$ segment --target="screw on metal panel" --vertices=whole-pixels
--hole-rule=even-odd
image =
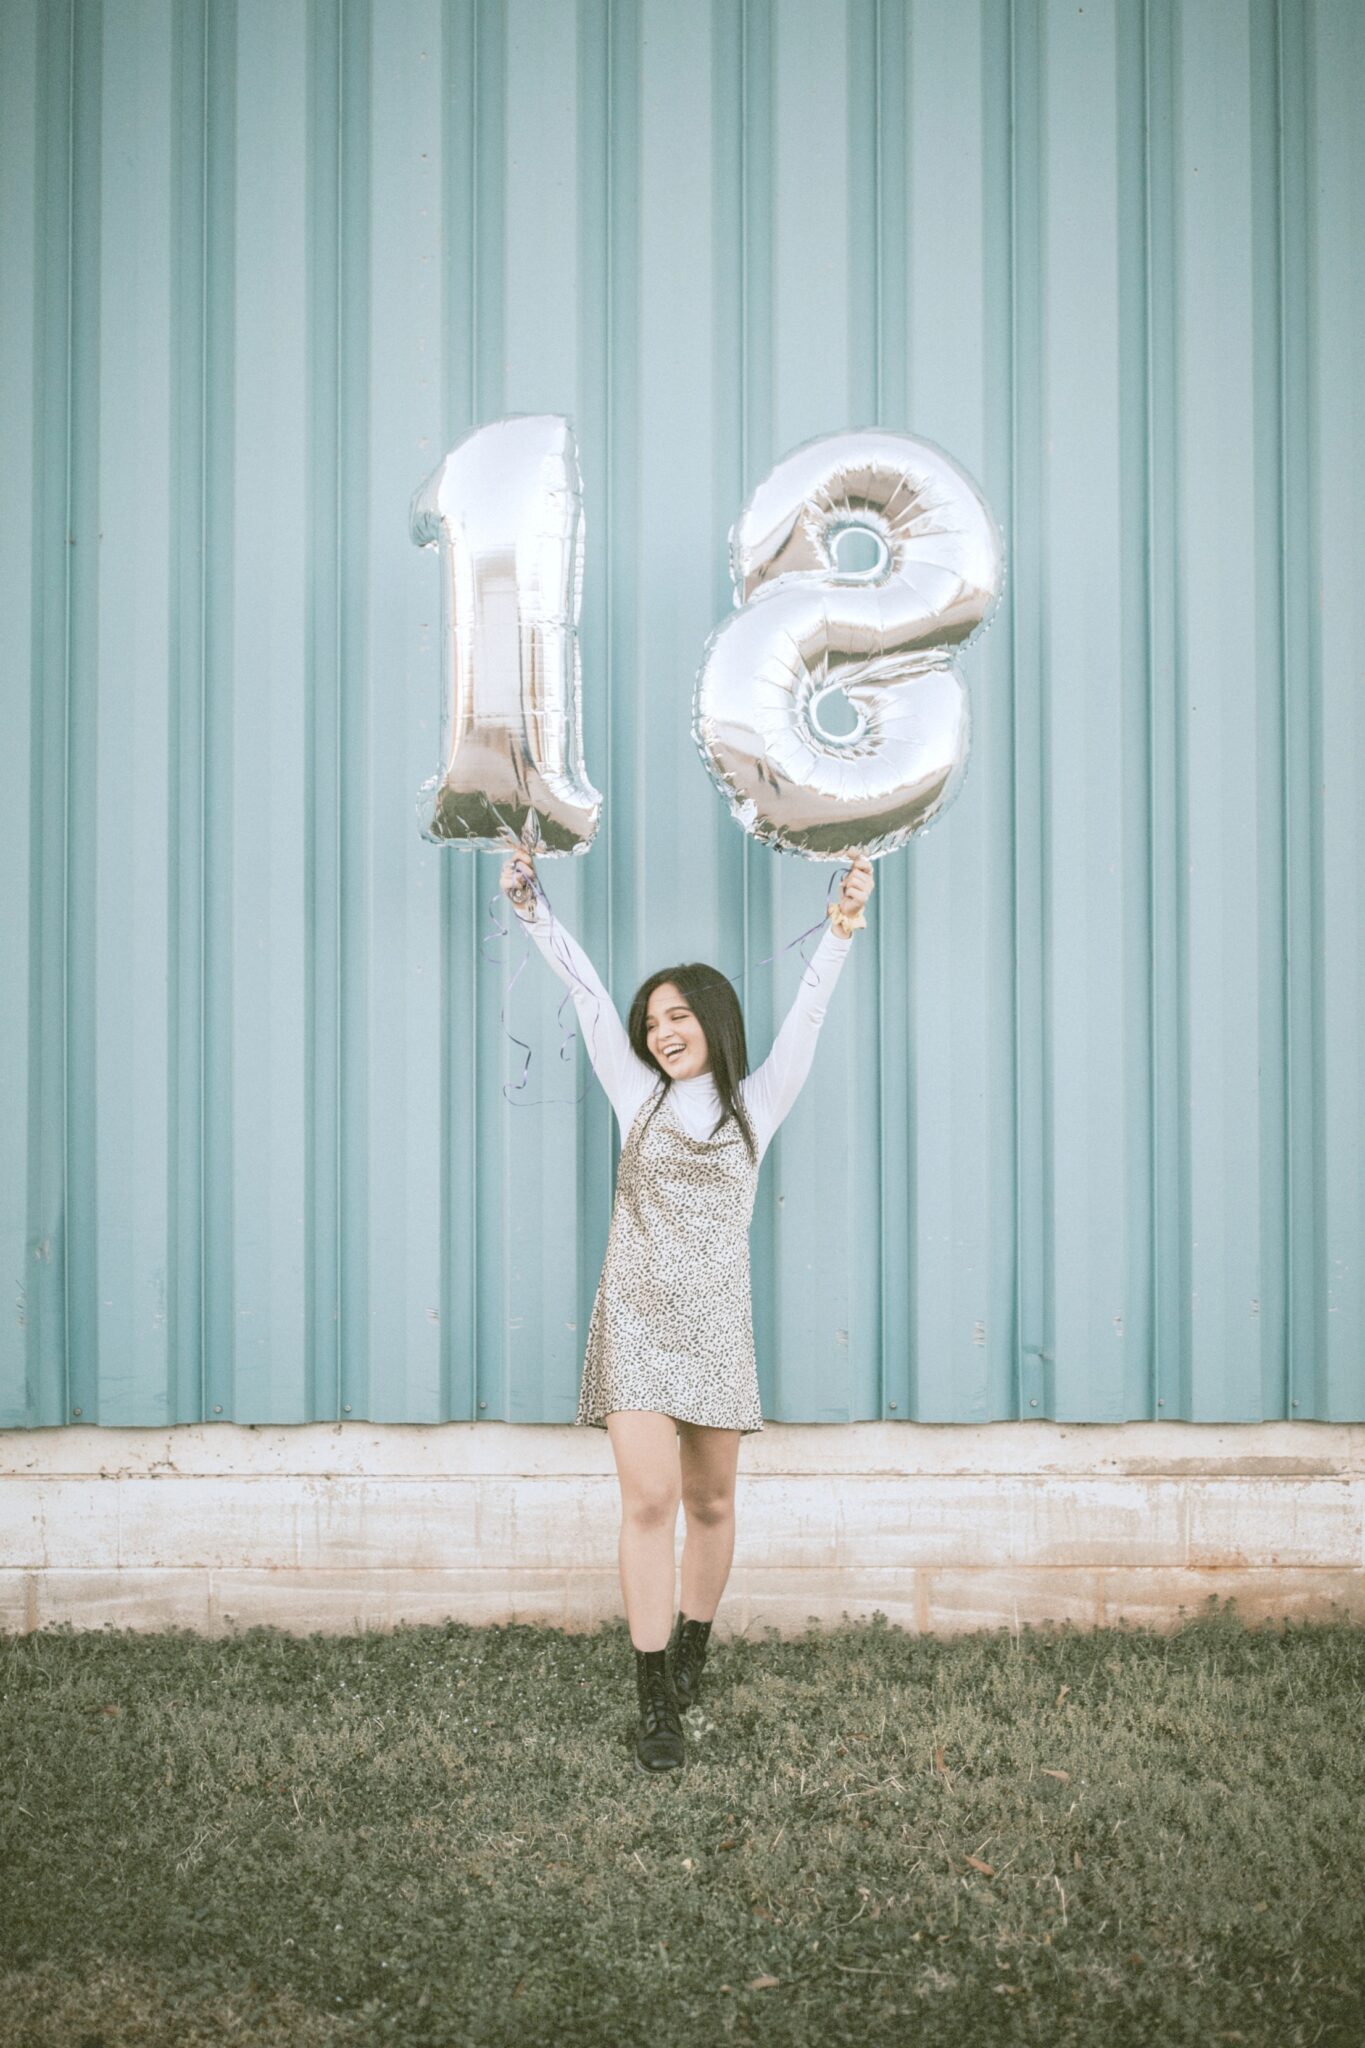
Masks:
[[[487,1405],[487,1401],[480,1401],[479,1406],[482,1409],[486,1409]]]
[[[889,1408],[893,1411],[897,1410],[898,1404],[894,1401],[889,1403]]]
[[[351,1404],[345,1404],[343,1412],[349,1415],[352,1411]]]
[[[1030,1398],[1030,1406],[1036,1408],[1038,1404],[1036,1398]]]
[[[74,1416],[79,1417],[82,1415],[83,1411],[80,1406],[74,1406],[72,1412]]]
[[[216,1414],[221,1415],[223,1411],[221,1404],[215,1404],[213,1412]]]

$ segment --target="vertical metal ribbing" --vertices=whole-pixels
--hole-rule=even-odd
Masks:
[[[341,666],[340,360],[342,231],[341,202],[345,0],[313,0],[308,26],[309,143],[307,209],[309,254],[307,358],[309,363],[308,518],[311,587],[306,631],[307,757],[305,772],[305,837],[309,851],[305,1001],[309,1086],[306,1125],[308,1240],[305,1325],[309,1353],[307,1398],[310,1412],[334,1421],[341,1417],[340,1355],[343,1338],[339,1320],[340,1225],[338,1029],[343,1007],[338,940],[342,804],[339,777],[339,681]]]
[[[348,0],[336,0],[335,107],[336,158],[332,203],[334,211],[334,413],[333,637],[336,719],[331,738],[331,773],[334,797],[329,849],[333,866],[328,913],[332,921],[332,1042],[330,1223],[332,1271],[330,1288],[333,1330],[331,1408],[337,1420],[344,1412],[346,1348],[357,1335],[347,1320],[342,1274],[346,1270],[343,1213],[346,1185],[345,1128],[345,910],[343,818],[346,811],[344,774],[345,730],[346,622],[343,595],[345,572],[345,310],[347,230],[345,200],[348,107],[346,87]],[[362,830],[358,817],[352,830]]]
[[[1014,571],[1008,592],[1011,659],[1011,752],[1018,727],[1018,499],[1018,390],[1016,268],[1018,185],[1015,138],[1016,66],[1015,0],[1009,0],[1006,20],[1009,133],[1009,418],[1010,451],[1009,520]],[[1022,1223],[1021,1148],[1018,1107],[1021,1069],[1019,1042],[1021,1007],[1018,918],[1018,768],[1016,759],[1011,788],[1011,881],[1013,960],[1013,1011],[1011,1041],[1013,1058],[1014,1244],[1014,1380],[1012,1411],[1017,1419],[1023,1394],[1023,1312],[1021,1279],[1024,1255]]]
[[[886,1416],[889,1396],[887,1373],[887,1279],[890,1249],[887,1226],[887,1136],[884,1113],[887,1096],[886,1053],[887,1041],[885,955],[885,916],[876,920],[874,955],[879,1027],[877,1033],[876,1142],[878,1162],[878,1209],[877,1364],[876,1411],[879,1418]],[[883,152],[885,137],[882,105],[884,0],[874,0],[872,32],[873,206],[874,225],[873,274],[874,281],[873,382],[874,424],[885,425],[884,384],[884,269]]]
[[[1026,1420],[1048,1413],[1050,1381],[1047,1303],[1048,1189],[1045,1161],[1047,1118],[1045,973],[1040,957],[1047,940],[1044,880],[1046,791],[1043,768],[1044,687],[1038,645],[1038,589],[1037,506],[1040,469],[1036,412],[1041,402],[1038,323],[1038,114],[1039,24],[1035,11],[1011,0],[1007,28],[1010,123],[1010,410],[1011,468],[1010,513],[1014,565],[1010,614],[1012,669],[1011,712],[1014,759],[1012,822],[1014,928],[1015,1208],[1015,1413]],[[1030,413],[1026,415],[1023,385],[1028,368]]]
[[[876,1414],[902,1420],[914,1414],[917,1389],[917,1325],[910,1285],[916,1229],[915,1043],[905,969],[914,926],[915,854],[908,848],[899,860],[879,864],[879,907],[873,921],[877,1013],[878,1311]],[[872,391],[875,425],[897,429],[916,425],[907,415],[910,383],[906,312],[907,220],[907,53],[909,30],[905,0],[875,0],[872,24],[872,161],[874,230]]]
[[[480,959],[478,936],[480,882],[476,863],[445,858],[440,868],[442,1031],[442,1296],[442,1414],[453,1419],[476,1418],[481,1295],[476,1281],[483,1251],[479,1203],[472,1183],[482,1143],[479,1110],[481,1055],[478,1005],[473,996]],[[483,60],[479,0],[446,0],[442,21],[443,67],[443,239],[447,252],[441,302],[446,345],[443,372],[445,389],[440,453],[476,422],[480,395],[480,224],[482,217],[480,82]],[[434,668],[443,667],[440,619],[442,596],[432,596]],[[462,1374],[457,1385],[461,1341],[465,1352]]]
[[[232,485],[235,418],[234,344],[237,74],[237,10],[230,0],[205,0],[203,493],[202,810],[200,1013],[202,1304],[204,1415],[209,1418],[232,1416],[235,1363],[233,1141],[231,876],[233,848],[231,710],[233,616],[232,583],[235,507]]]
[[[196,1099],[198,1178],[195,1221],[198,1342],[199,1419],[207,1415],[209,1395],[205,1225],[206,1211],[206,1104],[207,918],[206,863],[201,844],[196,870],[197,945],[195,965],[196,1023]],[[209,491],[208,367],[209,363],[210,191],[209,139],[211,114],[209,21],[211,0],[202,0],[200,34],[202,39],[201,90],[200,275],[199,423],[198,434],[199,485],[197,515],[201,564],[207,555]],[[202,572],[198,592],[198,747],[196,803],[201,832],[207,813],[207,748],[208,684],[207,591]]]
[[[750,359],[749,295],[751,241],[750,236],[749,169],[750,19],[750,0],[741,0],[740,14],[739,125],[740,238],[739,321],[740,353],[738,389],[740,474],[737,498],[731,517],[737,518],[750,478],[748,367]],[[750,995],[751,911],[751,884],[750,843],[747,833],[740,848],[740,894],[742,922],[743,989],[746,1011]]]
[[[1353,641],[1344,525],[1352,512],[1343,334],[1359,295],[1344,258],[1358,150],[1348,121],[1351,54],[1359,32],[1341,11],[1262,0],[1226,19],[1138,0],[1104,29],[1121,49],[1118,551],[1123,679],[1107,678],[1131,765],[1121,879],[1104,903],[1121,903],[1133,999],[1146,1008],[1128,1050],[1136,1063],[1133,1114],[1146,1088],[1151,1143],[1129,1131],[1126,1169],[1135,1307],[1150,1294],[1150,1332],[1128,1413],[1350,1414],[1359,1374],[1347,1343],[1357,1207],[1346,1132],[1357,1077],[1346,977],[1354,971],[1355,774],[1347,687]],[[253,966],[278,858],[297,917],[299,827],[282,852],[252,843],[264,809],[249,723],[267,696],[248,657],[260,483],[273,470],[262,407],[273,364],[297,378],[316,436],[308,477],[318,639],[300,699],[295,674],[279,732],[308,736],[309,1413],[329,1418],[363,1397],[366,1337],[381,1321],[367,1154],[384,1125],[366,979],[379,953],[364,891],[347,889],[390,828],[363,820],[382,778],[365,768],[367,604],[377,624],[383,557],[367,567],[365,526],[394,518],[380,451],[384,400],[366,394],[371,352],[382,373],[387,316],[368,334],[369,294],[407,275],[404,264],[367,253],[370,172],[350,148],[370,141],[374,203],[408,138],[399,65],[362,0],[309,0],[320,130],[311,149],[311,383],[298,356],[298,187],[271,196],[247,145],[273,38],[234,0],[186,0],[171,24],[173,106],[170,567],[159,557],[138,601],[156,607],[164,581],[173,607],[166,711],[172,867],[149,930],[169,920],[171,1327],[165,1332],[176,1419],[258,1418],[277,1373],[251,1364],[257,1075],[299,1060],[293,1023],[265,1062],[239,1005],[278,984]],[[1078,139],[1056,93],[1078,29],[1034,0],[983,0],[956,37],[941,32],[932,6],[871,0],[801,25],[767,0],[715,0],[697,18],[715,53],[714,435],[689,485],[690,546],[720,560],[724,518],[778,449],[768,425],[820,356],[791,347],[773,252],[800,247],[802,198],[772,179],[799,176],[800,142],[772,147],[785,92],[819,96],[821,60],[848,26],[858,79],[843,111],[850,134],[857,409],[934,434],[926,401],[972,433],[975,365],[954,381],[953,333],[901,368],[906,307],[931,318],[932,267],[901,256],[897,209],[928,157],[895,134],[901,85],[922,119],[945,85],[985,104],[987,198],[978,224],[974,142],[962,140],[971,234],[957,275],[976,292],[976,233],[985,236],[987,444],[1011,544],[1007,610],[990,650],[1002,658],[991,745],[1019,743],[991,803],[985,935],[969,934],[1002,980],[991,1003],[990,1101],[971,1124],[999,1148],[987,1374],[994,1414],[1045,1413],[1051,1387],[1051,1173],[1064,1197],[1084,1159],[1056,1149],[1048,1078],[1059,1114],[1076,1096],[1052,1034],[1066,989],[1047,969],[1066,795],[1054,610],[1068,568],[1047,538],[1076,530],[1038,505],[1076,418],[1047,341],[1062,304],[1086,310],[1063,234]],[[59,1],[17,12],[37,81],[36,167],[14,136],[16,190],[35,192],[30,1017],[25,1328],[15,1331],[20,1422],[118,1420],[112,1401],[125,1398],[105,1281],[117,1275],[119,1149],[107,1091],[123,1027],[100,970],[125,913],[100,866],[93,819],[109,834],[125,793],[115,748],[90,746],[94,713],[106,743],[121,601],[95,533],[123,423],[113,379],[128,356],[126,303],[111,282],[128,253],[127,106],[115,101],[128,32],[112,8]],[[667,269],[668,237],[693,204],[672,186],[655,135],[639,141],[636,74],[657,91],[652,12],[632,0],[580,0],[580,436],[587,470],[598,741],[606,746],[608,876],[592,889],[593,951],[629,972],[631,849],[652,790],[626,771],[636,715],[631,633],[650,578],[664,577],[653,539],[636,541],[637,468],[655,421],[639,418],[640,382],[682,409],[637,337],[636,220],[648,279]],[[474,1416],[500,1341],[498,1233],[482,1218],[499,1146],[481,1112],[503,970],[481,954],[486,863],[441,858],[442,1395],[449,1413]],[[518,92],[518,20],[499,0],[431,0],[445,28],[445,417],[451,436],[499,410],[502,336],[515,363],[532,297],[503,259],[503,35]],[[903,1264],[932,1207],[930,1004],[897,1020],[906,996],[900,941],[927,908],[924,862],[879,865],[877,1098],[881,1408],[906,1384],[906,1301],[930,1293]],[[1254,502],[1228,503],[1226,591],[1241,584],[1256,619],[1250,716],[1198,607],[1204,569],[1225,560],[1215,512],[1218,474],[1244,418],[1256,445]],[[758,1032],[776,980],[749,964],[777,869],[715,808],[732,939],[742,923],[745,995]],[[583,1306],[592,1286],[616,1126],[591,1092],[579,1132]],[[1207,741],[1207,717],[1244,740],[1252,717],[1259,836]],[[279,259],[290,304],[276,333],[254,276],[259,241]],[[909,1397],[940,1394],[936,1321],[920,1326]],[[261,1299],[293,1318],[296,1280],[281,1256],[261,1255]],[[1214,798],[1259,853],[1262,873],[1227,855],[1209,821]],[[1242,1350],[1222,1341],[1220,1292],[1264,1319]],[[957,1252],[943,1316],[957,1315],[978,1256]],[[293,646],[304,598],[287,572],[276,605]],[[1209,945],[1226,944],[1240,993],[1224,1007]],[[973,913],[976,869],[954,868],[952,901]],[[1228,235],[1206,197],[1213,177],[1235,211]],[[297,79],[290,69],[288,162],[297,160]],[[161,127],[137,177],[164,175]],[[1089,74],[1107,95],[1113,73],[1104,41]],[[1208,268],[1233,248],[1231,301]],[[268,975],[298,980],[284,947],[269,953]],[[974,299],[952,313],[974,350]],[[927,1160],[903,1190],[902,1146]],[[1084,412],[1109,449],[1114,413]],[[1267,1286],[1242,1287],[1258,1243]],[[1228,319],[1228,346],[1214,351],[1210,310]],[[166,691],[126,697],[160,718]],[[1217,1071],[1220,1046],[1237,1064],[1234,1087]],[[159,1029],[159,988],[137,993]],[[1255,1017],[1261,1072],[1239,1017]]]
[[[1313,620],[1311,569],[1315,554],[1308,350],[1308,210],[1305,9],[1276,0],[1274,27],[1276,86],[1276,220],[1279,440],[1278,554],[1280,574],[1280,735],[1282,775],[1284,962],[1284,1349],[1281,1412],[1290,1420],[1314,1411],[1313,1376],[1319,1361],[1320,1319],[1327,1289],[1319,1211],[1317,993],[1320,950],[1316,943],[1314,763],[1321,759],[1321,683]]]
[[[65,260],[38,271],[34,367],[36,422],[34,494],[35,540],[32,568],[33,668],[30,687],[36,768],[31,834],[27,1147],[24,1405],[16,1420],[50,1426],[76,1419],[71,1337],[69,1190],[68,904],[70,662],[72,555],[73,264],[74,260],[76,10],[70,0],[64,13],[56,6],[38,9],[35,65],[37,86],[35,259],[55,245]]]
[[[62,699],[63,707],[61,959],[61,1128],[62,1301],[63,1419],[72,1419],[78,1406],[72,1368],[72,1275],[74,1237],[71,1202],[70,1003],[70,837],[71,655],[73,584],[71,545],[74,517],[74,333],[77,116],[76,93],[78,8],[75,0],[68,0],[66,102],[65,297],[64,370],[62,564]]]
[[[1146,481],[1148,674],[1149,994],[1151,1161],[1151,1413],[1154,1419],[1174,1419],[1189,1412],[1187,1302],[1188,1293],[1186,1140],[1180,1112],[1185,1051],[1181,978],[1183,821],[1174,570],[1179,544],[1179,505],[1175,434],[1175,301],[1172,137],[1174,77],[1171,17],[1166,0],[1145,0],[1143,22]]]
[[[177,1420],[203,1420],[208,1411],[204,1285],[204,824],[205,810],[205,562],[208,512],[207,481],[208,130],[209,94],[207,0],[179,12],[174,23],[173,255],[175,326],[172,342],[172,487],[175,510],[171,538],[169,646],[175,669],[168,702],[171,840],[169,967],[169,1298],[171,1410]]]
[[[96,1140],[96,872],[92,826],[97,798],[97,760],[91,737],[97,732],[99,563],[98,524],[100,332],[100,179],[103,10],[100,0],[73,9],[70,49],[66,451],[65,455],[66,535],[69,563],[64,593],[65,784],[63,857],[64,881],[65,1088],[63,1106],[66,1330],[68,1350],[68,1414],[88,1423],[100,1420],[100,1300],[97,1227],[100,1189]]]

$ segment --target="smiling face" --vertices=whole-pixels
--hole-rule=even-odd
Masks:
[[[660,1069],[674,1080],[692,1078],[710,1070],[710,1058],[705,1035],[694,1012],[679,989],[673,983],[662,983],[651,993],[646,1014],[646,1040],[648,1048]]]

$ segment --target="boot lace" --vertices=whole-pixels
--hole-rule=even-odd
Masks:
[[[677,1715],[666,1670],[646,1670],[644,1674],[644,1715],[648,1732],[652,1733],[663,1727],[676,1725]]]

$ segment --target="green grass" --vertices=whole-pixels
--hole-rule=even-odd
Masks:
[[[1061,1629],[921,1640],[875,1620],[794,1639],[715,1641],[684,1771],[649,1780],[633,1769],[634,1663],[623,1625],[580,1637],[528,1626],[413,1628],[341,1638],[247,1631],[226,1639],[67,1630],[0,1639],[0,2044],[206,2044],[639,2044],[784,2043],[1075,2043],[1360,2048],[1365,2039],[1364,1632],[1342,1621],[1250,1630],[1229,1603],[1171,1633]]]

